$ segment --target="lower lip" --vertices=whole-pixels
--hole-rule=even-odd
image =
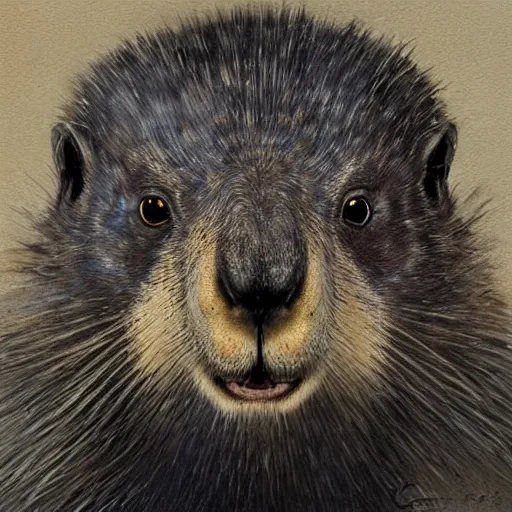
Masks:
[[[232,381],[228,382],[221,382],[221,385],[226,392],[232,397],[239,400],[248,401],[270,401],[281,400],[289,396],[298,386],[300,382],[298,380],[290,383],[278,383],[263,387],[262,388],[246,386],[239,382]]]

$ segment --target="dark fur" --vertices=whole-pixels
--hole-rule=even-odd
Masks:
[[[130,510],[199,512],[378,511],[394,510],[393,493],[405,482],[435,483],[435,475],[476,477],[494,469],[509,477],[512,465],[512,366],[510,319],[494,287],[487,261],[474,238],[471,219],[464,221],[445,184],[455,145],[455,132],[430,81],[403,53],[352,25],[340,28],[317,22],[301,13],[238,13],[139,38],[106,56],[77,82],[74,95],[54,133],[55,160],[60,172],[60,196],[37,226],[41,240],[27,248],[29,258],[21,272],[29,281],[3,301],[0,361],[0,493],[2,510]],[[332,244],[343,244],[392,316],[388,336],[388,361],[377,385],[369,384],[364,396],[345,387],[343,362],[326,360],[327,376],[319,388],[296,412],[276,417],[224,417],[193,385],[186,369],[178,365],[166,395],[146,376],[134,373],[124,321],[162,250],[174,250],[185,275],[187,267],[180,250],[194,221],[206,215],[219,221],[219,237],[229,238],[229,208],[239,199],[241,219],[279,204],[290,222],[314,228],[328,260]],[[167,193],[173,205],[172,229],[149,230],[137,220],[137,204],[149,187]],[[348,229],[340,219],[340,206],[347,190],[364,187],[372,192],[375,216],[365,229]],[[262,175],[248,171],[257,167],[268,169],[265,199],[253,204],[246,193]],[[139,157],[147,152],[154,159],[148,144],[161,155],[155,165],[143,166]],[[221,79],[221,67],[231,68],[231,87]],[[206,179],[214,174],[223,184],[212,191]],[[279,216],[266,224],[270,236]]]

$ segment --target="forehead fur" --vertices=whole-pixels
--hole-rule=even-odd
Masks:
[[[379,158],[403,158],[422,151],[429,135],[445,122],[443,106],[435,96],[435,89],[425,74],[418,71],[401,47],[393,47],[383,40],[377,40],[353,23],[341,28],[313,19],[300,11],[270,10],[261,11],[239,10],[202,21],[191,22],[177,32],[166,28],[154,34],[141,36],[108,54],[78,81],[65,117],[91,140],[100,144],[114,132],[117,141],[125,139],[131,143],[159,142],[162,147],[172,147],[169,157],[178,166],[194,161],[195,167],[207,162],[210,168],[249,144],[285,151],[289,147],[305,143],[310,153],[348,152],[381,153]]]

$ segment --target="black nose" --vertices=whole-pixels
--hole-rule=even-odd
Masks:
[[[231,269],[223,267],[219,272],[220,289],[224,295],[233,306],[241,306],[252,313],[258,312],[263,313],[282,307],[290,307],[300,291],[300,286],[303,280],[299,268],[294,272],[291,268],[286,270],[290,278],[276,282],[267,282],[263,279],[245,279]]]
[[[290,307],[300,293],[304,280],[307,263],[305,245],[301,235],[296,228],[290,226],[290,222],[284,223],[275,222],[265,230],[247,224],[228,233],[219,244],[217,254],[217,266],[219,286],[226,299],[234,306],[240,306],[252,313],[261,314],[284,307]]]

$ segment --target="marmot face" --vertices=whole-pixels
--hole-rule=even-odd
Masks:
[[[19,510],[87,509],[256,511],[267,510],[377,510],[391,510],[388,494],[409,478],[427,484],[437,475],[486,471],[492,466],[510,472],[512,438],[510,324],[467,220],[462,218],[446,184],[457,133],[428,78],[404,54],[351,25],[341,28],[321,24],[298,12],[241,13],[142,37],[112,52],[81,77],[52,139],[60,183],[58,199],[38,226],[42,241],[30,247],[21,306],[4,316],[1,378],[4,385],[0,492],[9,508]]]

